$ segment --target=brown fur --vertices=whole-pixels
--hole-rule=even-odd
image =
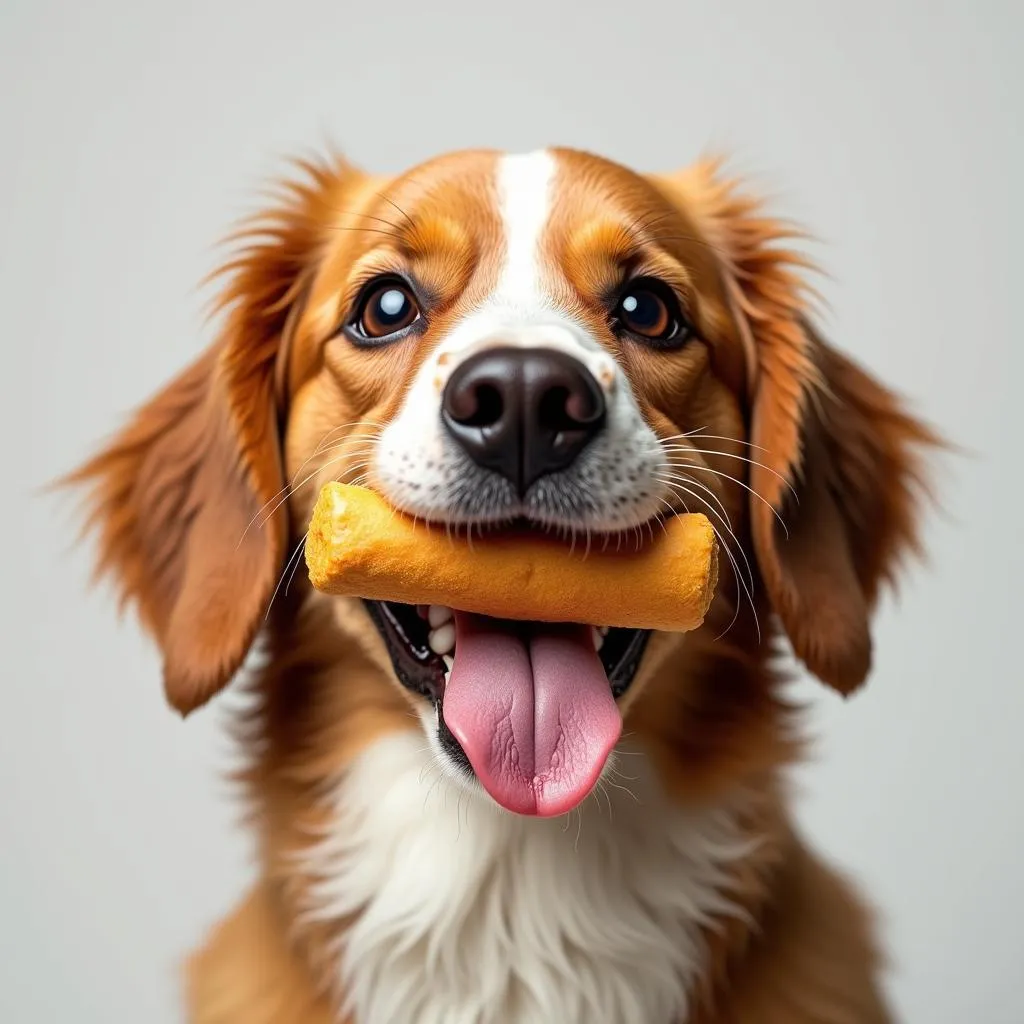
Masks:
[[[643,738],[666,786],[681,802],[712,802],[741,785],[761,795],[745,825],[761,842],[735,879],[748,919],[720,921],[706,935],[711,955],[693,1024],[874,1023],[889,1020],[877,987],[879,960],[869,916],[846,883],[823,866],[792,831],[779,773],[801,753],[793,711],[780,699],[776,654],[784,633],[809,670],[844,694],[861,685],[870,668],[869,612],[902,553],[913,549],[922,482],[918,453],[935,440],[885,388],[823,341],[812,327],[800,256],[780,246],[790,234],[708,162],[680,175],[645,178],[586,155],[561,152],[561,200],[546,240],[553,288],[622,362],[649,421],[664,438],[701,426],[719,440],[692,443],[682,460],[722,502],[753,571],[753,602],[727,572],[706,627],[681,647],[677,637],[657,635],[626,704],[627,730]],[[302,181],[285,185],[278,204],[243,234],[241,254],[224,269],[224,329],[212,348],[145,407],[112,444],[71,478],[90,487],[102,571],[113,574],[162,649],[168,700],[183,714],[199,706],[230,681],[262,625],[291,544],[301,537],[317,484],[331,478],[359,479],[378,424],[388,421],[428,347],[493,282],[498,226],[489,184],[493,153],[445,157],[392,182],[372,180],[342,162],[305,166]],[[299,909],[310,882],[292,856],[329,824],[320,796],[356,754],[381,734],[411,727],[409,695],[394,685],[384,646],[356,602],[331,605],[310,591],[300,571],[289,593],[275,599],[264,632],[265,664],[252,682],[255,706],[238,731],[251,763],[243,778],[261,848],[261,881],[189,964],[189,1013],[195,1024],[324,1024],[332,1020],[331,966],[344,929],[299,923]],[[668,355],[620,346],[600,315],[601,293],[620,259],[643,259],[685,295],[702,343]],[[430,329],[420,342],[367,352],[330,342],[341,316],[368,272],[404,267],[427,285],[436,301]],[[748,451],[757,464],[742,476],[736,456]],[[343,447],[319,450],[329,431]]]

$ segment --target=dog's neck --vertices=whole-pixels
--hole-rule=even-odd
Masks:
[[[311,920],[347,922],[335,970],[354,1019],[405,1024],[462,1020],[493,1024],[522,1024],[543,1020],[609,1022],[686,1020],[693,990],[707,963],[704,929],[714,919],[739,913],[736,869],[757,847],[745,826],[752,796],[736,794],[731,804],[697,810],[679,808],[666,797],[642,748],[623,746],[595,793],[575,812],[560,819],[527,819],[500,810],[444,772],[417,728],[377,740],[354,761],[332,796],[333,826],[303,854],[302,869],[309,881],[302,910]]]
[[[444,770],[399,688],[382,676],[381,650],[372,631],[354,637],[359,611],[313,601],[274,628],[268,661],[256,680],[262,708],[255,718],[253,797],[266,805],[273,873],[283,877],[285,911],[319,981],[332,986],[359,1020],[424,1021],[648,1020],[685,1021],[713,956],[711,928],[755,911],[761,880],[751,888],[751,867],[767,815],[777,807],[774,790],[779,753],[750,742],[754,721],[766,724],[763,708],[748,718],[738,712],[752,700],[774,701],[763,667],[697,638],[683,664],[663,660],[654,684],[686,691],[685,714],[666,716],[662,702],[634,708],[626,738],[601,784],[578,811],[562,819],[529,819],[503,813]],[[704,729],[718,751],[743,750],[763,759],[717,771],[707,741],[693,730]]]

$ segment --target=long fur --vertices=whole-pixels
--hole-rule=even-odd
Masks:
[[[718,448],[689,438],[690,472],[720,504],[732,568],[704,628],[684,640],[656,634],[625,706],[628,739],[600,790],[568,821],[521,820],[502,814],[438,770],[409,696],[395,684],[384,645],[358,604],[316,596],[299,574],[292,589],[279,589],[287,553],[301,542],[313,485],[331,474],[355,471],[374,429],[393,419],[415,369],[400,353],[327,349],[348,269],[380,240],[415,226],[419,239],[446,239],[435,268],[441,282],[461,287],[494,239],[492,155],[457,153],[390,182],[372,180],[342,162],[304,165],[302,180],[286,183],[221,274],[224,328],[212,348],[143,408],[114,441],[70,479],[89,488],[101,570],[114,575],[163,651],[167,697],[180,712],[192,711],[228,683],[259,634],[262,654],[251,683],[252,707],[238,728],[248,763],[242,779],[260,851],[260,881],[189,962],[189,1017],[197,1024],[603,1021],[703,1024],[881,1024],[887,1020],[871,914],[848,884],[809,851],[792,827],[782,773],[801,753],[794,712],[783,699],[778,656],[785,639],[814,674],[844,694],[860,685],[871,668],[870,609],[904,554],[913,550],[925,487],[921,457],[937,438],[890,391],[823,340],[811,324],[802,255],[784,245],[789,230],[710,162],[680,174],[644,177],[586,155],[559,149],[556,202],[565,233],[593,206],[630,211],[626,227],[586,235],[621,239],[634,230],[683,266],[701,294],[703,348],[676,364],[642,352],[622,356],[644,414],[661,437],[685,437],[688,426],[730,438]],[[564,269],[585,292],[592,248],[566,243]]]

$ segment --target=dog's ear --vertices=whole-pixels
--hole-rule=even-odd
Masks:
[[[864,683],[871,667],[872,641],[868,622],[882,584],[893,583],[904,554],[921,552],[916,527],[929,490],[922,463],[923,449],[939,443],[929,429],[906,410],[900,400],[860,367],[821,340],[809,325],[799,322],[800,356],[768,346],[761,358],[752,404],[751,437],[760,466],[752,466],[751,487],[771,504],[753,500],[750,511],[755,552],[766,589],[796,653],[816,676],[846,695]],[[793,388],[795,365],[806,361],[807,376]]]
[[[286,506],[270,515],[284,490],[279,429],[286,411],[281,408],[282,356],[317,259],[343,180],[356,173],[341,164],[332,167],[303,165],[303,180],[284,185],[278,204],[251,221],[236,237],[239,253],[213,277],[222,282],[215,309],[223,316],[223,329],[212,347],[146,404],[108,446],[64,481],[89,487],[91,514],[87,524],[99,534],[98,574],[115,576],[124,603],[135,603],[145,628],[156,638],[163,656],[165,690],[169,702],[184,715],[202,704],[225,685],[240,666],[262,622],[280,572],[288,530]]]
[[[753,447],[750,487],[757,494],[750,502],[751,533],[758,566],[766,591],[796,654],[813,674],[846,695],[863,683],[871,667],[870,614],[882,584],[892,582],[903,554],[920,551],[915,527],[928,492],[922,459],[927,449],[941,443],[934,433],[905,409],[903,403],[865,371],[824,342],[808,322],[808,289],[800,272],[809,266],[804,256],[784,245],[801,233],[761,214],[760,203],[720,176],[718,162],[706,162],[666,181],[668,189],[695,219],[718,255],[724,288],[746,355],[750,441]]]

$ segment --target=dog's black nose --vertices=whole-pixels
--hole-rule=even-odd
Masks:
[[[597,382],[584,365],[567,353],[549,348],[506,348],[488,349],[468,358],[451,374],[442,397],[442,418],[449,433],[478,465],[497,472],[513,484],[521,497],[540,476],[568,467],[605,424],[605,399]]]

